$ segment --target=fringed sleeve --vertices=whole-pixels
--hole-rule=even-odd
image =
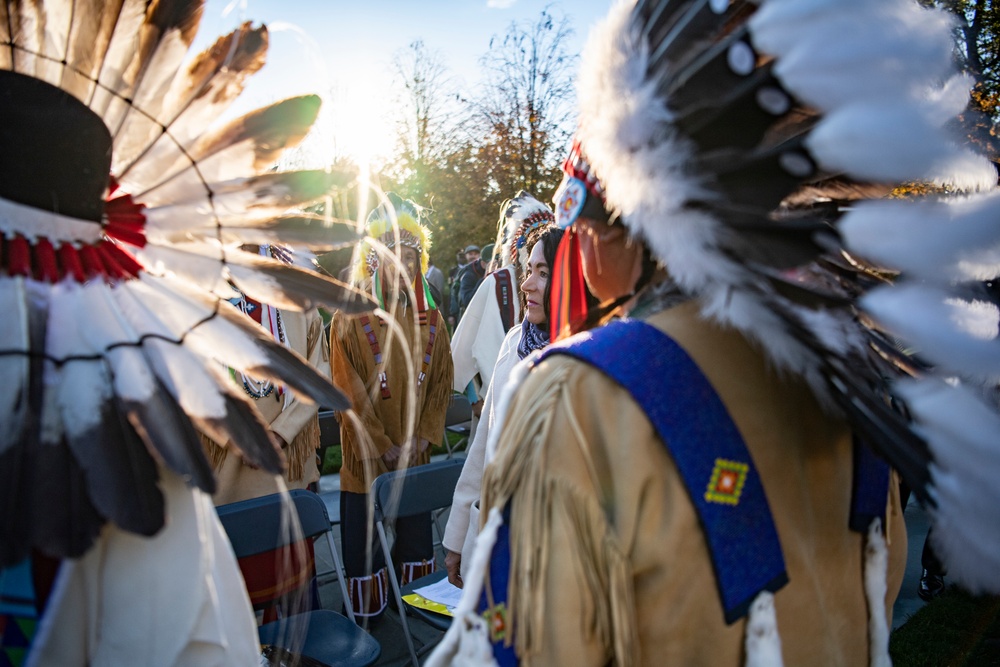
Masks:
[[[370,369],[375,363],[368,364],[363,355],[371,355],[369,348],[360,344],[355,320],[338,313],[334,317],[331,329],[330,358],[331,374],[334,384],[348,395],[365,432],[359,434],[351,420],[341,417],[342,433],[342,444],[346,458],[348,454],[347,449],[352,447],[358,459],[377,459],[394,445],[386,435],[381,421],[376,414],[364,378],[371,374]]]
[[[503,424],[496,457],[487,467],[484,477],[481,517],[486,517],[493,506],[502,509],[510,499],[511,571],[507,605],[515,648],[523,664],[630,665],[637,664],[637,622],[633,600],[632,571],[627,554],[628,538],[623,539],[614,523],[615,481],[606,480],[601,453],[595,463],[593,452],[619,443],[604,441],[606,433],[581,427],[581,420],[592,422],[593,415],[580,414],[598,405],[612,413],[616,410],[608,396],[592,396],[582,403],[572,395],[582,385],[580,364],[559,358],[544,363],[515,395]]]
[[[519,361],[516,349],[520,336],[520,325],[515,325],[505,338],[500,350],[484,400],[483,412],[472,441],[467,447],[465,462],[455,490],[453,501],[442,542],[447,549],[471,558],[471,553],[464,553],[467,541],[470,547],[479,527],[478,521],[470,528],[470,524],[478,514],[478,509],[473,513],[472,506],[480,499],[483,471],[486,462],[487,444],[490,433],[495,423],[495,407],[510,378],[512,369]]]
[[[220,445],[203,433],[199,431],[199,435],[203,448],[213,470],[217,473],[220,471],[228,455],[229,450],[227,446]]]
[[[308,458],[314,456],[320,442],[318,415],[319,406],[313,403],[307,403],[293,396],[270,424],[270,429],[282,437],[286,444],[286,457],[288,461],[287,479],[297,481],[302,479]],[[302,314],[288,312],[284,316],[290,340],[294,341],[292,327],[305,326],[305,336],[294,336],[305,340],[305,348],[300,350],[296,344],[295,351],[303,355],[320,374],[329,377],[329,364],[326,360],[322,320],[317,310],[312,310]]]
[[[417,432],[418,437],[425,439],[433,445],[441,445],[443,436],[447,409],[451,399],[454,370],[449,336],[443,318],[439,316],[437,320],[436,336],[432,352],[430,368],[425,382],[427,386]]]

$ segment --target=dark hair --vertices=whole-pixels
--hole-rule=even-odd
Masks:
[[[543,298],[543,305],[546,321],[550,321],[550,296],[552,280],[551,279],[558,247],[564,234],[564,230],[553,225],[545,225],[530,232],[526,240],[526,246],[529,256],[536,243],[542,243],[542,250],[545,261],[549,268],[550,276],[545,288]],[[522,291],[521,295],[522,303],[522,313],[524,310],[524,296]]]

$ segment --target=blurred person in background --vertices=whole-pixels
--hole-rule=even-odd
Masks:
[[[450,398],[453,372],[448,332],[424,278],[430,244],[429,233],[421,223],[418,206],[389,192],[386,201],[368,216],[367,237],[379,241],[397,254],[402,267],[366,240],[361,246],[360,259],[354,274],[355,281],[369,291],[399,327],[391,327],[373,312],[351,316],[335,314],[331,334],[331,372],[335,382],[352,398],[353,414],[339,413],[343,458],[341,473],[341,521],[344,561],[352,607],[360,618],[368,620],[382,616],[388,600],[389,584],[384,557],[374,541],[369,541],[369,492],[373,480],[382,473],[428,463],[431,445],[440,445]],[[430,514],[399,519],[395,527],[394,562],[401,568],[400,579],[404,584],[434,571]],[[407,422],[414,413],[414,431],[407,432]]]

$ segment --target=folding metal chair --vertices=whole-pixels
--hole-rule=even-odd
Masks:
[[[346,572],[331,532],[329,539],[330,548],[334,564],[335,574],[344,602],[345,608],[350,619],[356,623],[357,621],[355,617],[346,583]],[[334,491],[322,492],[318,494],[326,507],[331,529],[336,526],[339,531],[340,521],[340,491]]]
[[[472,417],[472,412],[468,397],[463,394],[454,393],[446,413],[445,422],[445,431],[443,440],[448,459],[452,457],[455,451],[468,442],[471,435]],[[448,438],[449,433],[457,434],[463,437],[452,447]]]
[[[418,657],[407,620],[407,613],[411,613],[436,629],[446,630],[450,623],[450,617],[411,606],[404,601],[393,563],[384,524],[394,522],[397,518],[413,516],[448,507],[452,504],[454,492],[465,459],[449,459],[400,471],[390,472],[379,476],[372,484],[371,496],[374,507],[374,520],[383,553],[409,651],[414,667],[419,665]],[[413,582],[405,588],[410,591],[440,580],[447,574],[443,569]],[[427,650],[432,645],[425,645],[422,650]]]
[[[283,601],[291,589],[299,592],[310,584],[308,575],[315,576],[313,540],[325,534],[331,549],[336,554],[331,532],[331,526],[323,501],[314,493],[304,490],[293,490],[289,494],[301,525],[301,534],[294,533],[283,519],[282,494],[275,494],[220,506],[217,511],[240,563],[255,609],[274,607],[277,615],[288,614],[258,628],[261,644],[277,646],[331,667],[366,667],[374,664],[382,653],[378,642],[349,619],[334,611],[312,608],[303,612],[298,606],[286,609]],[[299,540],[306,541],[307,559],[303,563],[293,546]]]
[[[320,409],[319,414],[319,420],[321,437],[320,442],[319,455],[324,459],[327,448],[341,445],[340,434],[340,425],[336,418],[336,414],[333,410]],[[331,533],[329,539],[330,549],[334,564],[334,573],[339,585],[347,614],[352,621],[356,621],[346,583],[345,571],[341,557]],[[325,505],[331,528],[335,526],[339,529],[340,519],[339,507],[340,503],[340,491],[319,492],[320,497]]]

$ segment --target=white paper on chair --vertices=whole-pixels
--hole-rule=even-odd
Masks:
[[[415,593],[427,599],[444,605],[451,610],[457,605],[461,597],[462,590],[449,582],[446,577],[437,582],[414,590]]]

